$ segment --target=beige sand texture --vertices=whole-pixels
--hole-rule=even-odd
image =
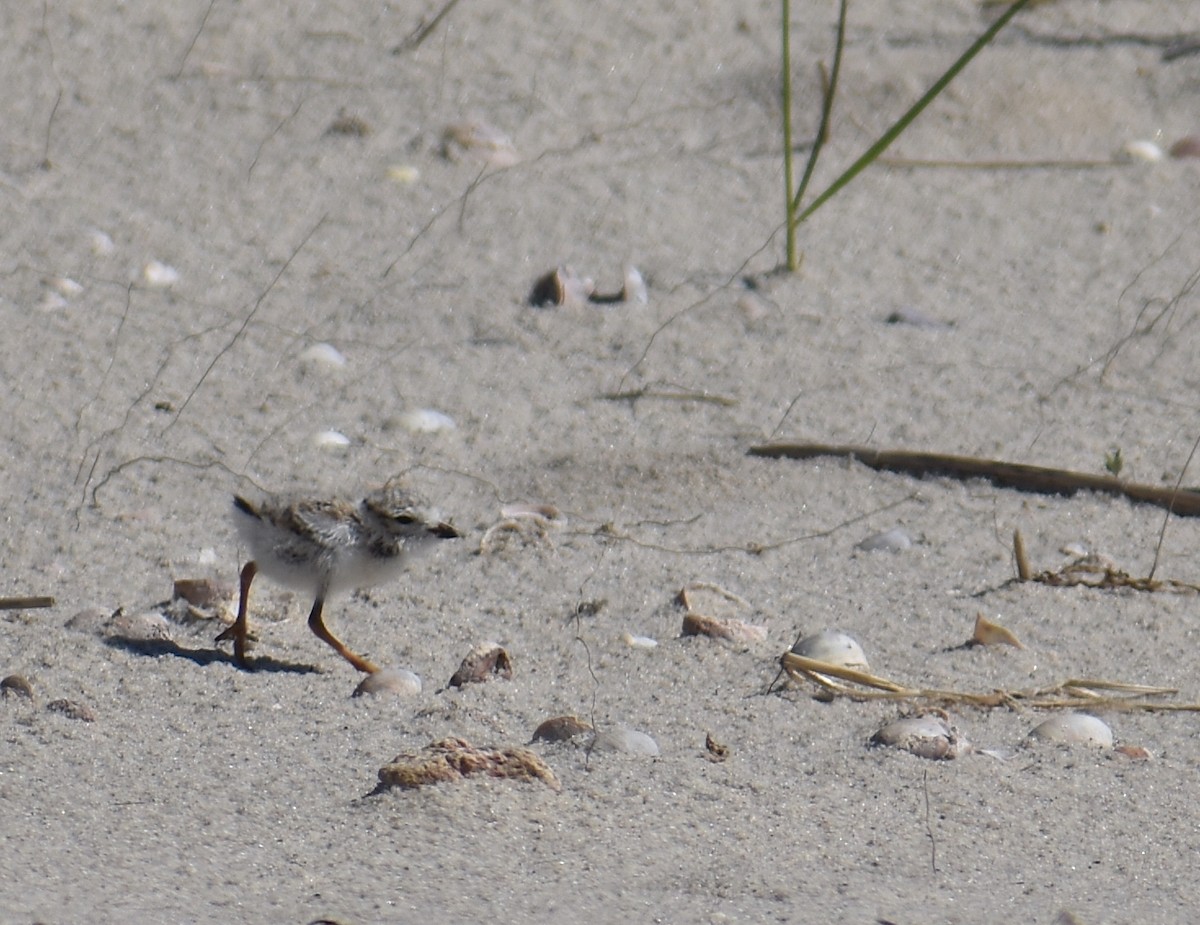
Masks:
[[[934,762],[866,743],[902,706],[817,701],[800,686],[764,695],[796,633],[836,626],[859,638],[878,673],[916,684],[990,691],[1092,677],[1179,687],[1181,701],[1200,701],[1196,596],[1012,585],[1011,531],[1021,528],[1037,568],[1061,565],[1063,544],[1082,543],[1145,575],[1164,520],[1159,510],[1107,497],[1050,498],[970,483],[878,473],[840,459],[802,462],[747,457],[748,446],[771,437],[955,452],[1096,472],[1118,447],[1129,479],[1172,485],[1200,432],[1199,161],[1112,162],[1129,141],[1169,142],[1200,129],[1200,54],[1163,58],[1165,47],[1200,30],[1197,8],[1174,0],[1056,0],[1024,13],[889,152],[909,159],[1062,162],[1033,168],[872,167],[802,229],[803,272],[781,277],[777,3],[460,2],[417,47],[405,42],[440,3],[66,2],[0,4],[3,128],[0,137],[2,595],[53,594],[54,607],[0,613],[0,674],[27,677],[35,697],[0,700],[0,922],[41,922],[1039,922],[1184,922],[1200,904],[1197,715],[1104,713],[1119,741],[1151,750],[1152,761],[1068,748],[1015,749],[1043,713],[960,710],[954,718],[973,743],[1009,755]],[[283,491],[355,495],[398,475],[435,501],[465,534],[414,565],[402,581],[330,602],[328,624],[355,650],[424,678],[422,694],[351,697],[358,675],[304,627],[308,601],[262,580],[251,599],[261,671],[240,671],[214,642],[220,623],[161,614],[176,578],[213,578],[232,588],[244,556],[232,524],[231,495]],[[853,3],[834,129],[813,188],[822,188],[929,85],[988,22],[976,0]],[[494,748],[526,745],[539,722],[566,713],[652,735],[658,758],[534,743],[563,787],[484,778],[370,796],[381,765],[447,736]],[[744,599],[743,620],[768,626],[767,639],[737,644],[681,635],[676,593],[689,582],[711,582]],[[793,4],[798,137],[811,137],[820,105],[817,61],[830,61],[835,4]],[[536,277],[560,263],[614,291],[630,262],[647,278],[649,302],[534,309],[524,301]],[[493,640],[513,655],[514,678],[441,689],[470,649]],[[1156,575],[1200,582],[1195,520],[1170,520]],[[473,120],[507,135],[518,158],[442,153],[446,126]],[[568,522],[549,531],[484,533],[511,503],[556,505]],[[1028,648],[960,649],[979,612],[1017,632]],[[922,540],[903,552],[862,552],[861,539],[899,525]],[[122,643],[106,624],[116,609],[161,641]],[[427,408],[451,417],[456,430],[414,433],[404,415]],[[936,328],[884,322],[902,309],[947,323]],[[339,369],[305,357],[324,342],[346,357]],[[48,708],[58,698],[86,706],[91,723]],[[706,733],[730,748],[724,762],[706,760]],[[658,639],[651,650],[626,645],[625,633]],[[324,431],[343,433],[347,446],[317,445]]]

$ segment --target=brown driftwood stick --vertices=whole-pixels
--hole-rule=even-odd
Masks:
[[[1200,516],[1200,491],[1188,488],[1166,487],[1128,482],[1109,475],[1096,475],[1052,468],[972,457],[900,450],[882,450],[859,446],[798,443],[773,443],[753,446],[747,452],[753,456],[805,459],[823,456],[852,458],[873,469],[903,473],[919,477],[941,476],[959,479],[984,479],[998,486],[1029,492],[1059,495],[1072,495],[1081,491],[1091,491],[1126,497],[1134,501],[1158,506],[1180,516]]]

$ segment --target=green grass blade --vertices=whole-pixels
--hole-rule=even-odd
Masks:
[[[1016,0],[1006,10],[954,63],[909,110],[880,137],[876,142],[807,207],[794,218],[795,226],[801,224],[879,157],[890,145],[945,88],[962,70],[1030,0]]]

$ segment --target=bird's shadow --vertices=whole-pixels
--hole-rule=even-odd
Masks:
[[[216,663],[227,663],[246,671],[261,671],[297,674],[310,674],[321,673],[321,669],[313,665],[283,661],[267,657],[248,658],[246,665],[239,665],[232,654],[216,648],[188,648],[168,639],[143,639],[117,635],[105,638],[106,645],[138,655],[150,657],[170,656],[187,660],[199,666],[205,666]]]

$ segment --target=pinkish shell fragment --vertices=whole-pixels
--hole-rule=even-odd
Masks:
[[[721,619],[690,611],[683,616],[681,636],[705,636],[737,642],[746,643],[764,641],[767,637],[767,627],[732,618]]]
[[[951,760],[971,751],[971,745],[946,718],[937,714],[926,714],[921,716],[904,718],[885,725],[872,736],[871,744],[904,749],[919,757],[934,760]]]
[[[1200,158],[1200,135],[1192,134],[1183,137],[1178,140],[1170,147],[1169,152],[1170,156],[1177,159]]]
[[[658,745],[653,738],[645,733],[621,726],[603,730],[596,735],[593,741],[593,748],[602,751],[609,751],[645,757],[657,757],[660,753]]]

